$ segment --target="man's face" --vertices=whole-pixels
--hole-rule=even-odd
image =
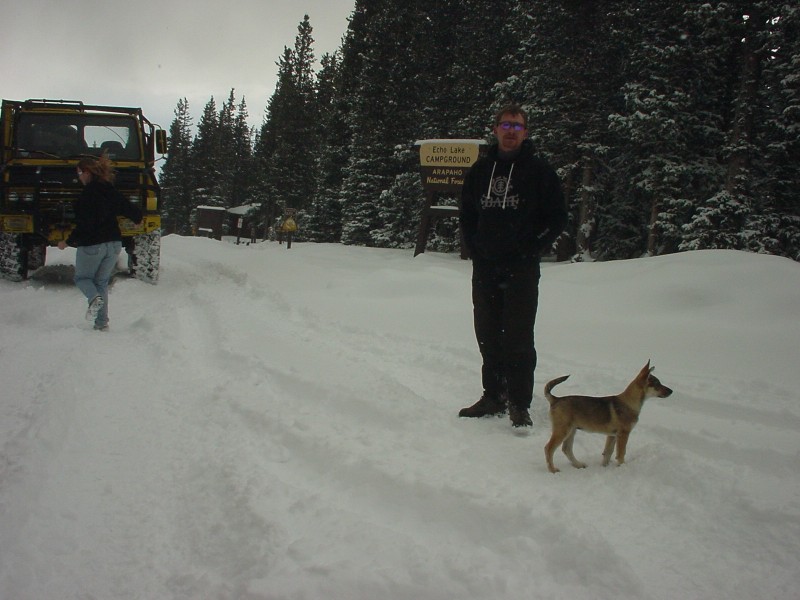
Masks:
[[[494,127],[494,133],[498,142],[499,149],[504,152],[512,152],[516,151],[521,147],[523,140],[527,138],[528,133],[522,115],[513,115],[510,113],[505,113],[501,116],[499,124]]]

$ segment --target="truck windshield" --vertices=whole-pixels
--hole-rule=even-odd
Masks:
[[[67,115],[61,114],[24,113],[19,116],[14,144],[14,153],[16,157],[45,157],[66,158],[87,155],[98,156],[105,153],[111,160],[141,160],[141,149],[136,120],[125,116],[82,114]]]

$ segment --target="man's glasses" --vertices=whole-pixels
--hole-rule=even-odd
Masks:
[[[498,124],[502,129],[507,131],[510,130],[518,131],[522,131],[527,128],[523,123],[506,121],[503,121]]]

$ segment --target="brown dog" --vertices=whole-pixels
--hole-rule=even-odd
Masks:
[[[552,426],[552,436],[544,448],[549,472],[556,473],[560,470],[553,465],[553,455],[557,446],[563,442],[562,450],[575,468],[585,468],[586,464],[579,462],[575,457],[572,450],[575,434],[578,429],[608,434],[603,455],[603,467],[608,465],[616,441],[616,459],[619,465],[624,463],[627,442],[630,433],[637,421],[645,399],[652,397],[665,398],[672,394],[672,390],[662,384],[652,373],[649,360],[643,369],[620,395],[605,397],[571,396],[557,397],[552,395],[551,390],[570,376],[564,376],[548,382],[545,387],[545,394],[550,404],[550,415]]]

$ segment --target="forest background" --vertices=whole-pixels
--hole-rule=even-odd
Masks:
[[[562,180],[572,219],[553,249],[560,259],[621,259],[699,249],[737,249],[800,258],[800,5],[779,0],[714,2],[662,0],[553,0],[450,0],[424,1],[357,0],[339,49],[315,61],[312,23],[308,16],[299,24],[295,41],[277,60],[278,81],[259,128],[249,127],[246,100],[236,98],[234,88],[220,108],[212,96],[195,126],[186,99],[179,99],[169,133],[169,153],[161,171],[165,233],[192,234],[199,206],[233,207],[254,204],[252,218],[267,231],[288,208],[297,210],[298,239],[388,248],[413,247],[423,205],[417,139],[490,138],[493,113],[508,101],[521,104],[529,113],[529,135],[538,151],[556,168]],[[440,219],[427,247],[448,252],[459,247],[456,219]],[[441,198],[438,204],[456,204],[457,198]]]

